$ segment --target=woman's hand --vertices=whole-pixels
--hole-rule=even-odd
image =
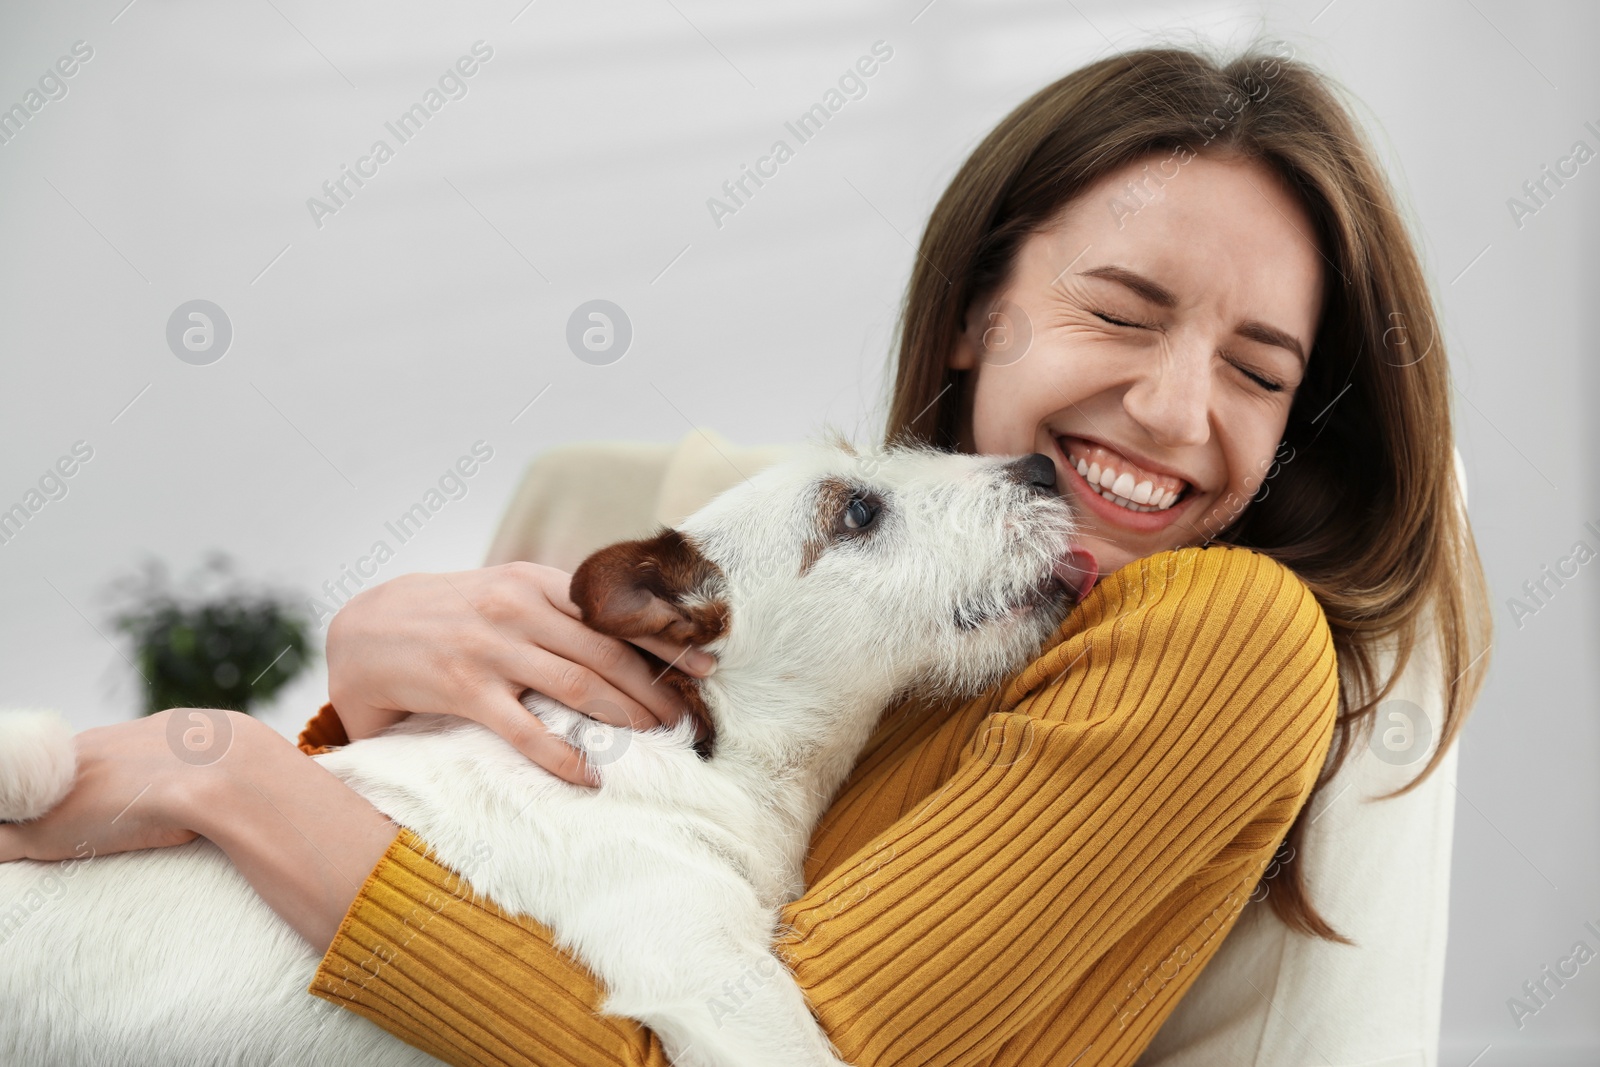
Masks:
[[[74,738],[79,766],[73,790],[57,807],[36,821],[0,825],[0,862],[23,858],[51,861],[182,844],[202,835],[220,847],[268,905],[320,952],[325,951],[364,880],[392,842],[398,827],[356,792],[265,724],[240,712],[182,708],[81,733]]]
[[[330,698],[351,740],[368,737],[411,712],[455,714],[491,728],[533,761],[572,783],[595,784],[577,751],[554,736],[518,700],[523,690],[532,689],[609,724],[640,729],[675,724],[688,710],[673,688],[657,682],[661,668],[652,668],[632,645],[637,645],[695,675],[709,674],[716,660],[705,652],[652,637],[628,643],[588,629],[568,594],[570,573],[522,561],[498,566],[451,573],[404,575],[365,590],[345,604],[330,624],[326,645]]]
[[[186,816],[190,793],[209,773],[208,767],[181,758],[169,739],[192,730],[211,731],[211,742],[223,744],[215,735],[215,717],[228,713],[173,709],[129,722],[95,728],[74,735],[78,769],[73,789],[58,806],[39,819],[24,823],[0,824],[0,862],[23,858],[50,861],[182,844],[198,836]]]

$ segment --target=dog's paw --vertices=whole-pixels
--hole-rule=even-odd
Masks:
[[[0,822],[24,821],[40,817],[65,798],[74,785],[76,762],[71,728],[57,712],[45,710],[0,711]]]

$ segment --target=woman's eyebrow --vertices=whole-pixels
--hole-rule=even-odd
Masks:
[[[1290,334],[1257,320],[1247,320],[1236,328],[1235,333],[1240,336],[1266,344],[1283,348],[1296,355],[1303,367],[1306,362],[1306,357],[1300,342]]]
[[[1167,309],[1177,306],[1177,298],[1173,292],[1160,284],[1129,269],[1114,265],[1106,265],[1079,272],[1080,276],[1096,277],[1121,284],[1157,306]],[[1287,332],[1257,320],[1246,320],[1234,330],[1239,336],[1265,344],[1283,348],[1295,355],[1303,365],[1306,361],[1304,349],[1298,340]]]
[[[1134,291],[1138,295],[1163,308],[1171,309],[1177,305],[1177,298],[1169,289],[1129,269],[1113,265],[1106,265],[1079,272],[1080,276],[1096,277],[1119,283]]]

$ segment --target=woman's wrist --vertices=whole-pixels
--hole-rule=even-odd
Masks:
[[[229,713],[233,734],[228,751],[201,775],[188,776],[184,785],[168,793],[175,821],[217,844],[270,907],[318,951],[325,952],[362,884],[390,846],[399,828],[346,784],[265,724],[239,713]]]
[[[344,706],[334,705],[338,717],[348,739],[354,741],[372,737],[394,723],[406,718],[407,713],[381,710],[367,707],[354,701],[347,701]]]

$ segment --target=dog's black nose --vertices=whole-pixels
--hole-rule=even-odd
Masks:
[[[1054,463],[1048,456],[1038,453],[1033,453],[1015,461],[1008,465],[1007,470],[1014,479],[1021,483],[1043,489],[1053,489],[1056,484],[1056,472]]]

